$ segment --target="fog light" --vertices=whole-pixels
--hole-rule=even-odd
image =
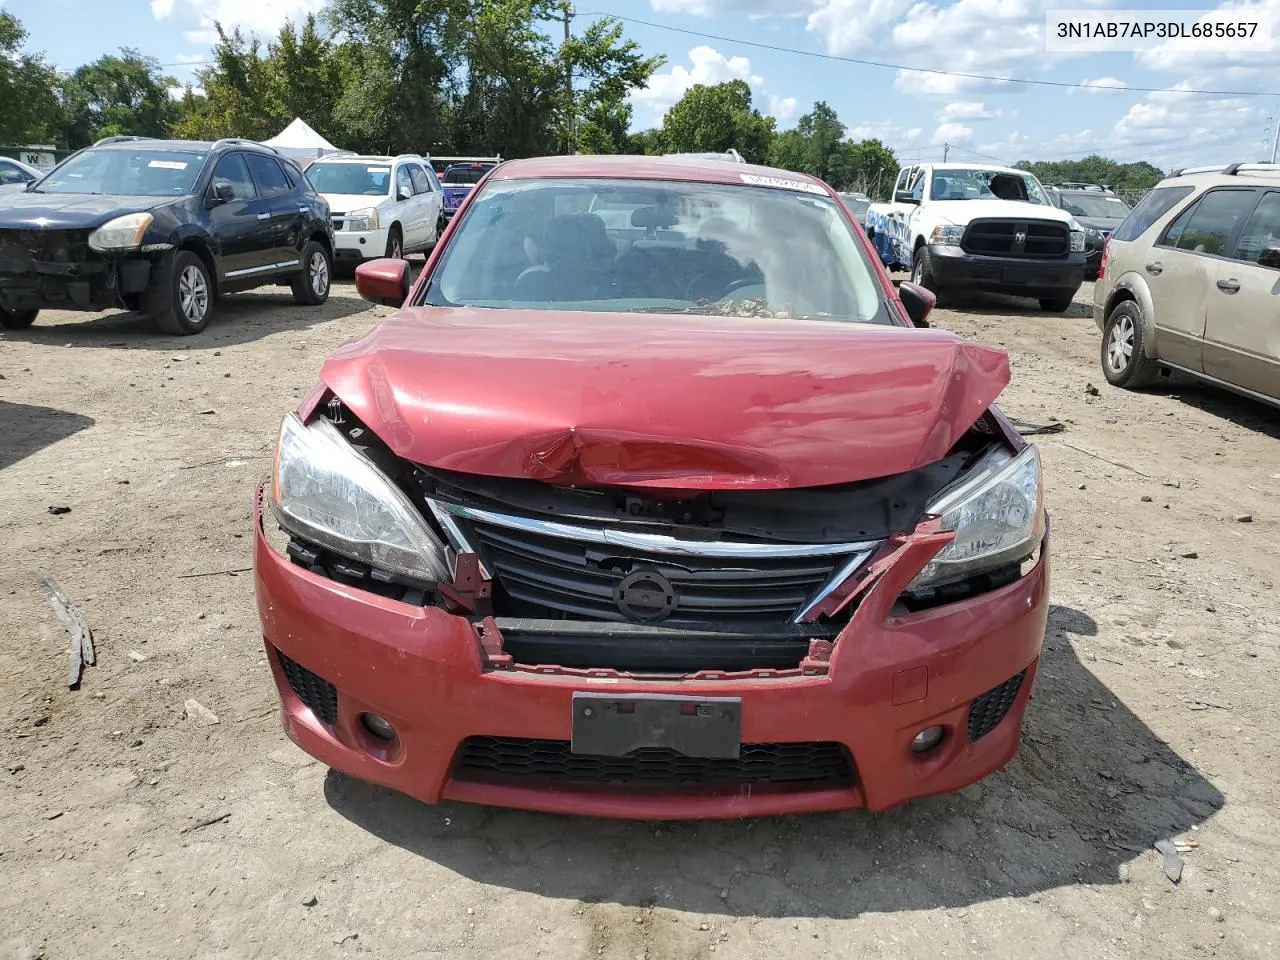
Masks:
[[[390,722],[378,715],[370,713],[364,713],[361,717],[361,722],[366,731],[376,738],[385,741],[392,741],[396,739],[396,731]]]
[[[911,749],[913,753],[922,754],[934,749],[942,741],[945,729],[941,726],[931,726],[918,732],[911,743]]]

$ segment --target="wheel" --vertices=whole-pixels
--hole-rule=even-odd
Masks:
[[[1148,385],[1158,376],[1159,364],[1143,354],[1143,331],[1140,308],[1134,301],[1121,301],[1112,311],[1105,322],[1101,348],[1101,363],[1104,375],[1110,384],[1127,389],[1137,389]]]
[[[447,226],[448,222],[442,213],[438,216],[436,228],[436,240],[438,241],[440,237],[443,233]]]
[[[330,289],[332,270],[329,254],[324,246],[316,241],[309,241],[304,248],[302,257],[303,269],[291,284],[296,304],[318,306],[327,300]]]
[[[10,311],[0,307],[0,327],[7,329],[22,329],[30,326],[38,316],[39,310]]]
[[[392,259],[402,259],[404,255],[403,246],[402,234],[399,226],[392,226],[389,231],[385,256]]]
[[[157,276],[146,296],[146,310],[154,319],[162,332],[177,335],[193,335],[202,332],[208,324],[212,314],[213,290],[207,267],[198,255],[186,250],[181,250],[161,260],[156,269]]]
[[[927,246],[920,246],[914,256],[911,274],[911,281],[927,289],[934,294],[937,302],[941,303],[944,297],[944,293],[937,281],[933,271],[931,258]]]
[[[1045,297],[1039,298],[1039,302],[1041,309],[1045,311],[1062,313],[1068,310],[1074,301],[1074,294],[1067,294],[1050,297]]]

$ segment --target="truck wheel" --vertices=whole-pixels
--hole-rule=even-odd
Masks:
[[[302,259],[303,267],[291,284],[296,304],[313,306],[322,304],[328,299],[330,289],[332,269],[328,253],[323,245],[313,239],[304,247]]]
[[[1122,301],[1113,309],[1104,326],[1101,348],[1101,363],[1104,375],[1110,384],[1127,389],[1138,389],[1149,385],[1156,379],[1160,365],[1143,354],[1143,331],[1140,308],[1134,301]]]
[[[1074,301],[1074,294],[1066,294],[1052,297],[1045,297],[1039,298],[1039,303],[1042,310],[1049,312],[1055,312],[1062,313],[1067,311],[1071,306]]]
[[[30,326],[38,316],[39,310],[10,311],[0,307],[0,327],[7,329],[22,329]]]
[[[915,253],[911,276],[912,282],[924,287],[934,294],[939,304],[944,299],[944,292],[940,287],[933,272],[930,254],[926,246],[921,246]]]
[[[213,286],[206,266],[199,256],[187,250],[180,250],[163,258],[155,267],[151,287],[147,292],[145,302],[146,311],[152,316],[161,331],[168,334],[189,336],[200,333],[207,327],[213,312]]]

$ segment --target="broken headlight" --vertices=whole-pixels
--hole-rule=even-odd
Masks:
[[[401,490],[369,460],[346,442],[337,429],[323,418],[305,426],[295,413],[288,415],[281,428],[272,483],[273,507],[282,528],[334,553],[422,582],[437,582],[450,577],[445,548],[427,527],[421,515]]]
[[[89,237],[88,244],[94,251],[105,252],[122,251],[138,249],[141,245],[144,234],[153,222],[152,214],[143,212],[128,214],[114,218],[92,232]]]
[[[1043,537],[1045,527],[1041,467],[1037,449],[1030,444],[1015,456],[1002,448],[989,454],[958,484],[944,491],[928,508],[928,513],[941,517],[943,529],[955,531],[955,539],[940,551],[908,586],[908,591],[930,588],[964,579],[1025,559],[1033,553]]]

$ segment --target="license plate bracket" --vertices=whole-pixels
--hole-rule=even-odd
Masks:
[[[689,757],[705,759],[737,759],[741,744],[741,698],[575,692],[572,698],[572,729],[571,752],[575,754],[620,757],[642,748],[666,748]]]

